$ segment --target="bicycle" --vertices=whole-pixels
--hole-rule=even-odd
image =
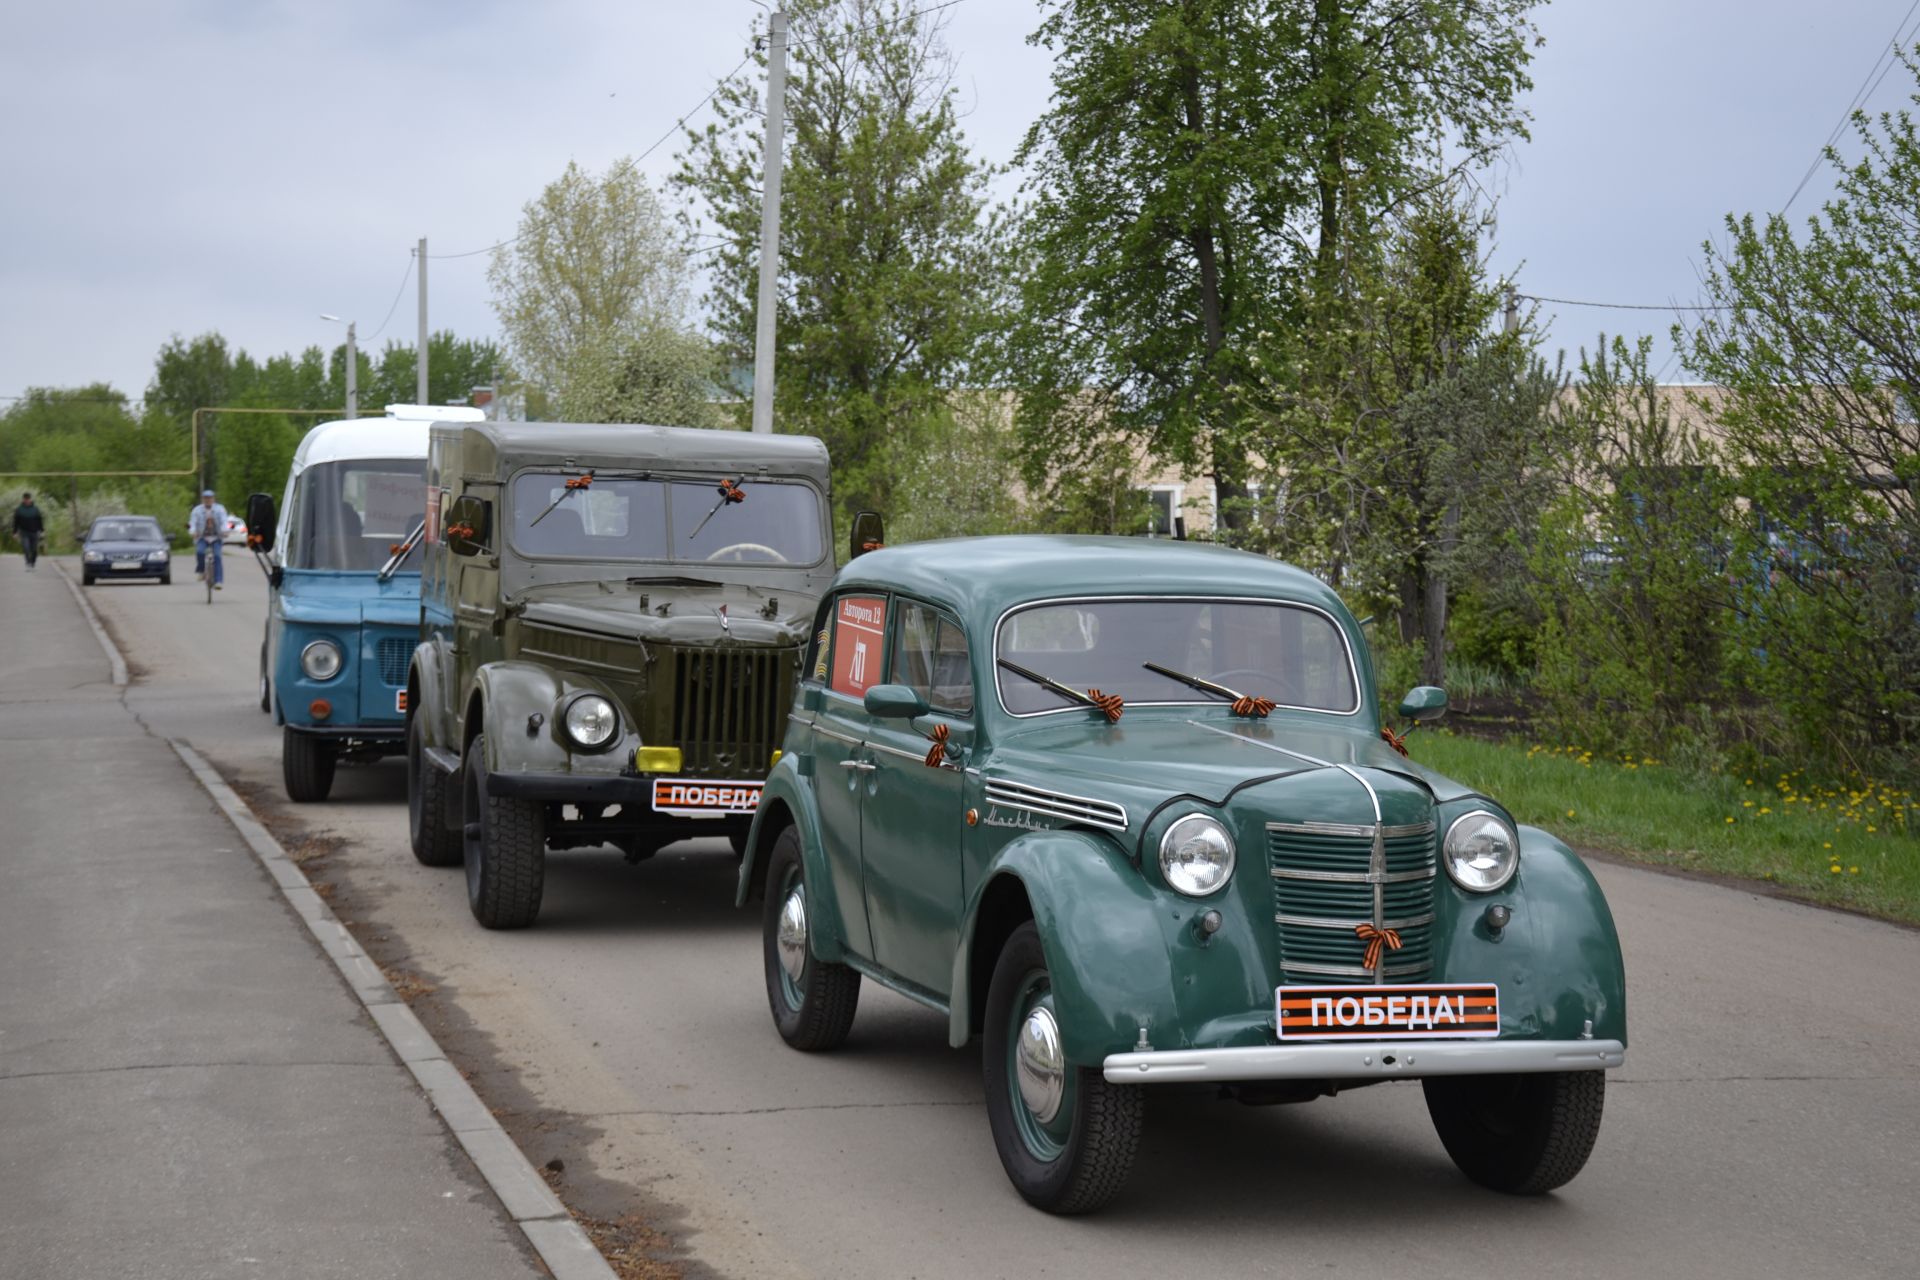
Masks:
[[[221,548],[220,539],[216,536],[204,536],[199,539],[199,550],[203,553],[205,600],[206,604],[211,605],[216,587],[216,576],[221,567]]]

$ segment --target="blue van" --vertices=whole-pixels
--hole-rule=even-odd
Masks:
[[[283,780],[288,797],[300,803],[327,799],[338,763],[368,761],[404,752],[406,677],[420,627],[418,555],[426,507],[425,473],[429,428],[434,421],[480,421],[479,409],[391,404],[383,417],[332,421],[311,428],[296,450],[282,503],[277,510],[269,494],[253,494],[246,511],[250,545],[268,557],[271,592],[260,658],[259,704],[283,729]]]

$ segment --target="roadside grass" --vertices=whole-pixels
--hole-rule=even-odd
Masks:
[[[1679,772],[1645,757],[1606,760],[1578,747],[1492,741],[1442,732],[1417,734],[1408,745],[1416,760],[1499,800],[1520,822],[1547,828],[1572,845],[1593,848],[1635,861],[1758,881],[1802,898],[1908,923],[1920,923],[1920,805],[1911,794],[1856,779],[1850,785],[1816,783],[1797,772],[1773,776],[1719,775],[1703,778]]]

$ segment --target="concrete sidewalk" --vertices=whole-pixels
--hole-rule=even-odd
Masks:
[[[60,574],[45,558],[33,575],[10,555],[0,558],[0,1274],[10,1277],[527,1277],[545,1270],[311,934],[174,751],[135,720],[110,682],[108,662]],[[209,626],[251,626],[258,620],[213,609]]]

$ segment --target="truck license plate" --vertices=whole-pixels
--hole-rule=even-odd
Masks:
[[[1491,1037],[1499,1035],[1498,985],[1489,983],[1280,986],[1276,994],[1276,1025],[1280,1041],[1373,1039]]]
[[[727,781],[659,778],[654,780],[652,806],[655,811],[683,817],[714,818],[732,815],[751,815],[757,807],[764,785],[763,781],[745,780]]]

